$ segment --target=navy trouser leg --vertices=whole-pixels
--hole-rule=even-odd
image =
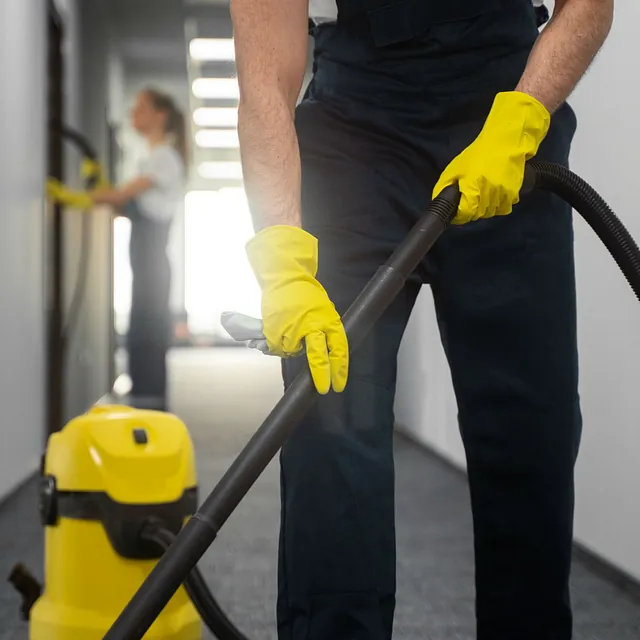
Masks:
[[[320,398],[283,448],[281,456],[282,515],[279,566],[278,628],[280,640],[390,640],[395,602],[395,536],[394,511],[393,416],[397,350],[419,286],[415,281],[397,298],[377,326],[352,355],[347,390]],[[317,106],[304,105],[298,123],[303,165],[303,205],[304,227],[319,239],[319,278],[341,314],[345,311],[403,235],[393,208],[378,186],[373,171],[359,162],[357,149],[349,159],[337,150],[349,146],[349,132],[332,120]],[[307,362],[303,357],[284,361],[284,383],[289,384]],[[307,110],[312,111],[313,126],[305,127]]]
[[[569,640],[572,636],[572,620],[568,592],[571,555],[574,493],[573,471],[581,432],[578,384],[573,238],[571,208],[557,198],[540,191],[523,198],[510,216],[448,229],[432,253],[437,275],[432,284],[443,342],[450,364],[459,410],[459,422],[467,456],[475,532],[478,640]],[[566,106],[558,115],[538,157],[566,164],[569,140],[574,127],[572,114]]]
[[[131,395],[135,402],[136,397],[144,401],[155,401],[153,408],[162,408],[160,403],[166,401],[167,381],[166,355],[169,347],[170,335],[170,314],[169,307],[170,269],[166,260],[156,260],[151,264],[142,266],[134,276],[130,322],[127,342],[129,361],[129,371],[132,383]]]

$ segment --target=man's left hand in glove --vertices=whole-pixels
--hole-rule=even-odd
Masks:
[[[544,106],[531,96],[517,91],[498,94],[482,130],[474,142],[470,145],[450,163],[441,176],[433,191],[434,199],[446,186],[458,184],[461,194],[459,209],[453,224],[464,224],[470,221],[511,213],[513,207],[519,200],[519,194],[522,186],[526,161],[533,157],[548,131],[550,123],[550,114]]]
[[[434,198],[447,186],[458,182],[461,193],[459,212],[453,222],[460,224],[479,219],[508,214],[519,199],[526,161],[535,155],[549,128],[551,114],[564,103],[586,71],[609,33],[613,20],[614,0],[556,0],[552,18],[537,38],[528,58],[526,66],[515,90],[498,94],[482,130],[474,142],[449,164],[440,178],[433,192]]]

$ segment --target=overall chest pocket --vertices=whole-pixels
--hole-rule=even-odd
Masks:
[[[358,15],[366,17],[373,42],[376,47],[385,47],[409,41],[422,35],[432,27],[443,24],[469,21],[500,9],[502,0],[407,0],[343,0],[339,5],[339,17],[349,19]]]

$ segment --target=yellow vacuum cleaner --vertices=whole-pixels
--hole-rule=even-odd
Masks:
[[[45,588],[32,606],[26,603],[22,610],[30,619],[30,640],[96,640],[104,635],[155,565],[164,550],[144,533],[147,529],[159,527],[176,535],[197,507],[197,488],[193,446],[186,426],[174,415],[119,406],[99,406],[68,423],[63,430],[51,436],[43,461],[39,510],[45,530]],[[202,622],[184,588],[179,588],[145,636],[145,640],[201,640]],[[19,564],[10,579],[23,593],[40,591],[24,587],[34,582]]]

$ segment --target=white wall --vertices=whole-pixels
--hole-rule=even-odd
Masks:
[[[44,0],[1,0],[0,5],[0,84],[3,98],[0,102],[0,222],[0,299],[3,305],[0,320],[0,403],[2,407],[0,461],[0,497],[4,496],[37,468],[43,443],[45,412],[45,374],[44,251],[44,210],[43,191],[46,151],[45,135],[46,67],[46,17]]]
[[[430,288],[423,287],[413,311],[400,348],[395,412],[398,429],[407,431],[414,437],[434,449],[448,460],[459,466],[465,466],[464,453],[457,425],[457,407],[452,387],[449,369],[440,340]]]
[[[638,495],[640,476],[640,306],[604,247],[581,219],[577,219],[576,234],[582,405],[584,417],[584,435],[577,471],[576,538],[588,548],[640,580],[640,502]],[[570,101],[578,114],[579,127],[572,154],[572,167],[601,193],[639,242],[640,224],[636,194],[640,165],[637,152],[640,145],[640,91],[636,82],[640,49],[637,38],[637,26],[640,21],[640,3],[618,1],[613,30],[600,55]],[[439,341],[429,291],[421,293],[401,349],[397,415],[398,425],[457,464],[464,464],[449,373]]]

